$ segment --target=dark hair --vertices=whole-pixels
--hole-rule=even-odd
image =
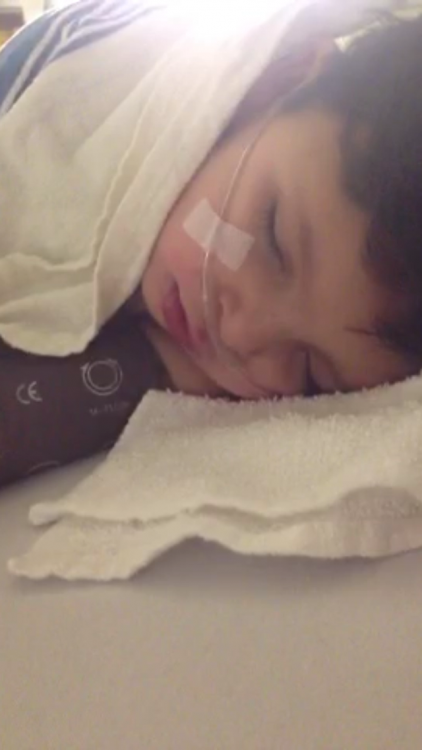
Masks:
[[[375,323],[374,332],[385,344],[406,357],[415,368],[422,366],[422,18],[404,21],[389,18],[358,38],[344,51],[330,58],[319,75],[296,92],[288,104],[288,109],[300,109],[310,105],[320,105],[341,115],[345,123],[341,143],[344,186],[349,196],[370,215],[370,227],[365,253],[365,260],[370,273],[400,303],[390,318]],[[364,128],[365,138],[358,137]]]

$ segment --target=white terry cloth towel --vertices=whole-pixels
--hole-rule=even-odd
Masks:
[[[304,400],[236,404],[170,394],[151,393],[144,399],[114,450],[103,464],[65,498],[32,507],[30,518],[34,525],[53,524],[26,554],[9,562],[10,572],[37,580],[52,576],[70,580],[81,579],[107,580],[128,578],[167,550],[188,539],[197,538],[222,545],[236,552],[251,555],[298,555],[329,558],[357,556],[378,557],[422,546],[422,380],[419,376],[404,383],[361,394]]]

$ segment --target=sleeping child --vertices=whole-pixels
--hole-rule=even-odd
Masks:
[[[404,379],[420,370],[422,359],[422,21],[383,20],[342,51],[327,35],[316,30],[282,56],[270,57],[252,80],[207,150],[185,182],[180,185],[155,235],[145,268],[133,273],[131,286],[108,274],[106,300],[92,294],[96,323],[81,336],[76,323],[85,311],[77,296],[87,281],[70,258],[54,282],[60,304],[39,302],[48,296],[44,259],[31,257],[31,272],[22,274],[22,246],[31,254],[30,237],[36,242],[39,222],[25,211],[13,222],[3,197],[8,191],[14,200],[31,200],[43,217],[51,195],[28,196],[30,184],[14,175],[13,160],[8,162],[7,120],[38,105],[46,119],[55,116],[54,147],[58,160],[69,129],[60,96],[47,98],[49,76],[62,77],[67,103],[74,95],[73,114],[78,127],[88,128],[88,112],[78,99],[72,64],[97,57],[94,90],[99,105],[113,83],[100,68],[108,65],[123,29],[157,34],[157,44],[167,43],[155,29],[168,28],[166,10],[150,3],[84,1],[43,16],[19,32],[0,52],[0,132],[3,235],[0,279],[15,279],[13,300],[0,290],[0,386],[1,444],[0,481],[4,484],[111,448],[147,389],[169,389],[190,395],[234,399],[283,398],[354,391]],[[75,150],[73,169],[79,163],[81,191],[68,190],[69,215],[54,224],[55,237],[64,236],[77,209],[84,218],[85,203],[108,179],[107,160],[116,159],[128,184],[134,184],[135,148],[130,159],[118,157],[120,146],[132,143],[133,133],[116,116],[109,150],[103,149],[93,171]],[[30,173],[39,151],[32,130],[28,127],[19,143]],[[121,236],[132,246],[147,214],[140,197],[139,210]],[[72,313],[65,315],[65,271],[74,271]],[[179,109],[177,95],[162,104],[165,119],[170,121]],[[174,145],[174,159],[196,144],[193,135]],[[209,116],[191,100],[192,128]],[[124,267],[126,241],[113,245]],[[66,196],[66,176],[56,182]],[[104,268],[98,263],[91,277],[97,279]],[[103,132],[112,124],[104,111]],[[163,89],[155,88],[149,97],[162,96]],[[106,203],[114,208],[112,189]]]

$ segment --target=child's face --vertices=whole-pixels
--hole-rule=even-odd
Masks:
[[[341,186],[338,140],[341,124],[332,116],[316,110],[282,116],[268,125],[248,158],[225,217],[227,221],[255,238],[255,243],[243,265],[235,272],[217,260],[210,263],[209,287],[216,316],[214,335],[224,347],[242,360],[242,371],[235,371],[214,347],[208,335],[202,295],[202,272],[205,251],[184,230],[184,222],[201,200],[207,199],[218,214],[243,150],[262,123],[250,127],[232,138],[214,153],[198,173],[172,211],[159,237],[142,283],[145,304],[159,325],[168,330],[172,328],[164,312],[166,296],[175,284],[189,325],[191,344],[189,354],[210,379],[226,391],[245,398],[252,398],[264,392],[284,396],[298,395],[307,393],[309,378],[322,392],[350,391],[400,379],[410,374],[409,366],[397,355],[386,349],[370,332],[375,320],[392,303],[370,278],[362,262],[369,219],[345,194]],[[277,241],[283,256],[271,248],[270,220],[274,210]]]

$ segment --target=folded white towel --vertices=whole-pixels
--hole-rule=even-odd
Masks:
[[[36,525],[59,521],[43,535],[28,554],[10,562],[10,572],[39,579],[53,575],[68,579],[87,578],[102,580],[126,578],[166,550],[193,536],[224,545],[237,552],[259,555],[302,555],[333,558],[358,555],[376,557],[422,546],[422,379],[416,378],[400,385],[362,394],[321,398],[316,400],[230,404],[167,394],[152,393],[146,397],[111,455],[89,478],[62,500],[33,507],[30,520]]]

